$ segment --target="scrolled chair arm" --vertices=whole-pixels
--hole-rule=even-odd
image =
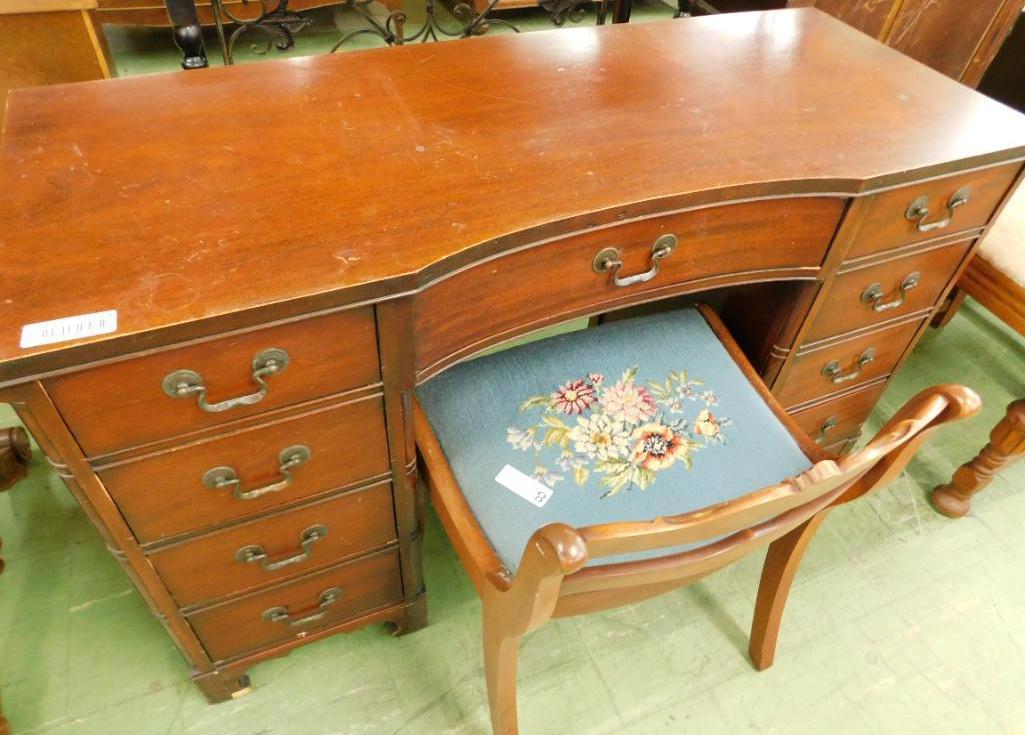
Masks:
[[[839,504],[849,502],[887,484],[903,471],[907,464],[930,434],[944,424],[973,416],[980,410],[982,403],[977,393],[970,388],[957,384],[940,384],[922,390],[905,403],[879,431],[862,452],[881,451],[886,453],[836,502]],[[849,457],[853,461],[861,452]]]
[[[502,610],[502,617],[522,633],[537,628],[550,618],[557,602],[563,578],[581,569],[588,561],[589,555],[586,543],[576,529],[564,523],[551,523],[535,531],[527,542],[517,573],[511,576],[506,573],[493,573],[489,575],[483,593],[488,608]]]

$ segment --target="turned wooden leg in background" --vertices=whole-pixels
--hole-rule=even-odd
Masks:
[[[8,489],[21,479],[25,477],[31,456],[31,446],[27,434],[22,427],[13,427],[0,430],[0,491]]]
[[[757,595],[749,646],[749,654],[756,669],[760,671],[772,666],[783,611],[791,586],[808,545],[829,512],[824,510],[771,544],[767,552]]]
[[[7,721],[2,712],[2,704],[0,704],[0,735],[10,735],[10,729]],[[0,558],[0,574],[2,574],[4,565],[2,558]],[[2,540],[0,540],[0,551],[2,551]]]
[[[972,496],[987,486],[997,471],[1019,459],[1025,454],[1025,398],[1011,403],[1004,417],[991,432],[989,442],[975,458],[963,465],[954,473],[951,483],[936,487],[931,494],[932,502],[941,513],[950,517],[961,517],[970,510]]]
[[[202,33],[194,0],[165,0],[169,18],[173,29],[174,40],[183,54],[182,68],[187,70],[207,67],[208,63],[203,42]]]

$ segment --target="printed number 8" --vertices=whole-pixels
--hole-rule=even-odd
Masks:
[[[539,490],[536,494],[536,498],[535,502],[540,504],[546,500],[546,494]]]

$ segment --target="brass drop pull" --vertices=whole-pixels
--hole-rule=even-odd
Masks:
[[[818,440],[822,441],[826,439],[826,434],[837,426],[839,422],[837,416],[831,416],[824,421],[820,427],[819,432]]]
[[[856,367],[847,373],[842,373],[842,368],[839,362],[835,360],[828,363],[823,367],[821,373],[834,384],[841,384],[856,379],[861,373],[862,369],[874,361],[876,353],[874,348],[869,348],[863,352],[857,361]]]
[[[883,302],[884,294],[882,285],[877,282],[870,284],[861,295],[861,301],[870,305],[875,312],[883,312],[897,308],[903,305],[906,299],[907,292],[919,285],[921,276],[920,272],[914,271],[906,276],[902,281],[899,287],[899,295],[891,301]]]
[[[226,411],[236,407],[250,405],[260,402],[268,393],[269,388],[264,378],[284,372],[289,363],[289,357],[286,351],[276,348],[269,348],[256,354],[251,362],[252,378],[258,389],[255,393],[228,399],[215,403],[208,403],[207,398],[207,388],[200,374],[192,370],[177,370],[169,374],[163,379],[162,386],[165,394],[174,398],[188,398],[196,395],[199,408],[206,412],[215,413]]]
[[[333,587],[321,592],[318,599],[318,611],[295,619],[284,606],[278,606],[267,609],[262,613],[262,618],[269,622],[283,623],[293,627],[301,627],[323,619],[329,612],[328,608],[342,597],[343,592],[341,588]]]
[[[969,202],[970,187],[963,187],[952,194],[946,205],[947,215],[944,219],[931,222],[925,222],[930,214],[927,196],[920,196],[913,200],[905,212],[906,219],[915,223],[919,232],[927,232],[947,227],[952,221],[955,209]]]
[[[274,571],[306,561],[312,554],[314,544],[326,537],[328,530],[325,525],[316,525],[304,530],[300,537],[300,551],[295,554],[271,561],[264,548],[259,545],[248,545],[241,548],[235,553],[235,558],[239,563],[252,564],[258,563],[265,571]]]
[[[243,500],[251,500],[267,494],[283,490],[293,482],[292,470],[308,461],[311,456],[311,450],[306,445],[296,445],[283,449],[278,455],[280,479],[270,484],[249,490],[242,490],[242,482],[236,470],[228,466],[220,466],[209,469],[203,476],[202,481],[205,486],[215,490],[231,488],[234,497]]]
[[[592,263],[593,270],[598,273],[612,272],[613,282],[617,287],[625,287],[638,283],[650,281],[658,274],[660,266],[659,261],[669,256],[677,248],[677,237],[672,234],[666,234],[659,237],[652,246],[650,268],[645,272],[628,276],[620,276],[620,272],[624,264],[618,249],[610,247],[602,249],[595,257]]]

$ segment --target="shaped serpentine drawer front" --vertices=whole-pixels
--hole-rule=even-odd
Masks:
[[[888,375],[907,349],[923,320],[917,320],[823,347],[803,348],[795,358],[792,367],[776,397],[783,406],[789,409],[817,398],[834,394]]]
[[[850,262],[843,265],[829,295],[805,338],[807,343],[871,326],[933,307],[970,247],[971,240],[913,255],[889,260],[877,264]]]
[[[499,341],[547,324],[672,294],[718,286],[775,279],[815,277],[835,230],[844,202],[835,198],[786,198],[729,204],[645,218],[593,229],[481,262],[430,285],[414,300],[414,317],[417,340],[416,368],[423,374]]]
[[[239,418],[380,381],[374,317],[370,309],[362,308],[200,343],[55,378],[46,382],[47,390],[88,457],[228,422]]]
[[[200,441],[147,457],[97,469],[98,474],[141,544],[259,514],[275,507],[382,476],[390,470],[381,398],[375,397],[316,411],[216,438]]]
[[[153,552],[150,559],[179,605],[183,608],[263,587],[332,565],[344,559],[382,547],[396,540],[391,485],[386,481],[376,485],[234,526]]]
[[[189,622],[213,659],[218,661],[296,637],[303,637],[309,632],[403,601],[397,551],[388,551],[304,577],[244,598],[189,614]]]
[[[1021,166],[1015,163],[921,183],[886,191],[874,196],[858,232],[857,238],[847,257],[857,257],[985,225],[1013,183]]]

